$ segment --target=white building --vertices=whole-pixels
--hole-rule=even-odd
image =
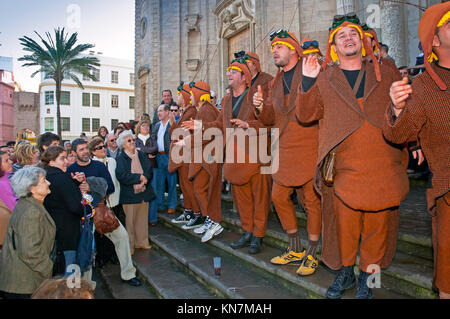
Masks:
[[[134,100],[134,61],[105,57],[99,53],[95,54],[91,50],[90,55],[96,56],[100,61],[100,67],[93,71],[98,81],[93,81],[86,77],[78,75],[85,89],[81,89],[72,79],[65,79],[62,84],[60,105],[61,113],[61,130],[63,140],[72,140],[79,137],[82,131],[89,137],[95,136],[100,126],[106,126],[109,131],[119,122],[129,122],[135,119]],[[57,133],[56,106],[56,89],[54,80],[42,74],[39,88],[40,100],[40,123],[41,133],[49,131]]]

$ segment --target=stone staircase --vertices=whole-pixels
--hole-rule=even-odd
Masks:
[[[266,236],[264,240],[262,252],[256,255],[249,255],[246,248],[234,250],[228,245],[239,238],[241,232],[239,216],[233,207],[231,195],[222,195],[223,220],[224,232],[206,243],[201,243],[200,236],[190,231],[182,230],[181,225],[170,223],[171,219],[178,216],[181,210],[175,214],[159,213],[159,222],[157,226],[148,228],[152,249],[148,251],[137,250],[133,257],[138,273],[139,278],[143,280],[144,285],[137,288],[128,286],[120,281],[120,267],[108,264],[99,273],[104,285],[109,291],[113,298],[151,299],[156,298],[179,299],[212,298],[279,299],[324,298],[327,289],[334,279],[334,273],[322,263],[316,273],[310,276],[302,277],[295,274],[300,263],[294,263],[282,266],[274,265],[269,262],[272,257],[280,254],[287,246],[288,240],[275,214],[270,212]],[[426,235],[407,231],[403,233],[400,228],[396,255],[392,264],[388,269],[381,270],[381,288],[374,289],[374,298],[381,299],[438,298],[432,287],[433,266],[431,240]],[[306,216],[301,208],[296,208],[303,244],[306,245]],[[213,257],[221,257],[222,265],[220,277],[214,274]],[[356,288],[345,293],[343,298],[348,299],[355,298]],[[404,210],[415,209],[408,206],[408,200],[400,208]]]

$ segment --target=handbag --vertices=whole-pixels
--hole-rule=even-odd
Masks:
[[[323,183],[330,188],[334,183],[335,171],[335,159],[337,146],[330,151],[324,159],[321,169]],[[362,81],[362,79],[365,73],[365,64],[363,63],[360,71],[357,78],[354,86],[352,90],[355,95],[356,96]]]
[[[84,221],[82,225],[82,229],[81,234],[78,245],[77,251],[76,264],[78,264],[82,273],[90,269],[92,266],[94,259],[94,223],[93,218],[88,218],[86,211],[86,207],[87,206],[83,205],[84,211]]]
[[[96,212],[94,216],[94,220],[95,228],[98,233],[103,234],[109,233],[113,231],[119,227],[119,222],[109,207],[105,203],[103,198],[95,209]]]

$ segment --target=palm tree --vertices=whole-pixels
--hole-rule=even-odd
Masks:
[[[19,38],[24,51],[32,52],[18,59],[20,61],[27,61],[21,66],[37,66],[41,67],[30,76],[32,77],[41,72],[54,79],[56,86],[57,118],[57,133],[62,140],[61,129],[60,99],[61,95],[61,84],[64,79],[72,79],[80,88],[85,89],[76,74],[81,74],[86,76],[93,80],[96,80],[94,75],[90,71],[96,66],[100,65],[99,61],[96,57],[79,55],[86,50],[95,46],[91,44],[79,44],[75,46],[77,39],[77,33],[72,33],[67,40],[68,34],[64,32],[64,28],[55,29],[55,39],[53,40],[49,32],[46,32],[47,40],[43,39],[39,33],[35,32],[45,46],[40,46],[36,41],[26,36]]]

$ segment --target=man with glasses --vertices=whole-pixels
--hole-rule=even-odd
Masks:
[[[181,117],[180,112],[179,106],[176,104],[170,106],[170,111],[173,115],[176,123],[177,122],[180,118]]]
[[[119,149],[116,142],[117,138],[117,135],[112,132],[108,134],[106,140],[107,152],[107,156],[115,159],[118,153]]]
[[[164,210],[165,202],[165,185],[166,179],[168,184],[168,198],[167,203],[168,213],[175,213],[177,205],[177,194],[176,190],[177,176],[177,172],[169,173],[168,169],[170,145],[171,139],[169,115],[170,111],[170,106],[167,104],[163,104],[158,107],[157,112],[159,120],[155,125],[152,125],[152,135],[157,140],[158,148],[158,152],[156,156],[157,165],[156,174],[156,200],[157,210],[160,211]]]
[[[161,95],[162,101],[161,99],[160,105],[165,104],[169,106],[175,105],[176,104],[174,100],[173,101],[172,93],[170,89],[166,89],[162,91]],[[154,113],[153,115],[153,119],[152,123],[155,124],[160,121],[159,117],[158,116],[158,107],[155,107]]]
[[[272,200],[283,227],[289,238],[289,247],[284,253],[271,259],[272,264],[282,265],[294,262],[302,262],[296,273],[300,275],[312,275],[318,267],[316,252],[321,232],[321,207],[320,198],[314,189],[313,180],[315,164],[317,158],[318,128],[317,122],[306,125],[297,119],[295,115],[296,99],[301,80],[303,52],[309,50],[312,55],[318,47],[317,41],[306,41],[303,47],[294,35],[284,30],[280,30],[271,34],[270,39],[274,62],[279,69],[267,97],[255,94],[253,100],[254,105],[262,109],[260,118],[266,124],[275,123],[274,127],[279,128],[279,138],[277,142],[279,157],[279,168],[277,172],[273,173]],[[305,250],[300,239],[297,218],[291,196],[295,190],[308,217],[307,227],[308,237],[308,246]],[[273,117],[268,117],[267,113],[272,113]]]
[[[360,299],[373,298],[373,291],[366,285],[371,272],[377,272],[391,263],[395,250],[398,226],[398,206],[408,192],[409,183],[406,172],[407,152],[403,146],[389,143],[383,138],[382,129],[385,107],[390,104],[389,91],[391,83],[401,78],[399,72],[390,66],[369,62],[366,56],[370,56],[372,61],[376,61],[370,37],[364,34],[358,18],[354,13],[346,16],[338,16],[334,18],[329,34],[325,59],[321,66],[317,58],[312,55],[303,60],[302,80],[297,99],[296,116],[302,123],[313,123],[320,120],[319,133],[319,150],[316,165],[315,187],[322,195],[323,230],[322,237],[322,259],[327,266],[339,272],[327,292],[327,298],[340,299],[345,291],[356,285],[354,269],[360,244],[359,274],[356,297]]]

